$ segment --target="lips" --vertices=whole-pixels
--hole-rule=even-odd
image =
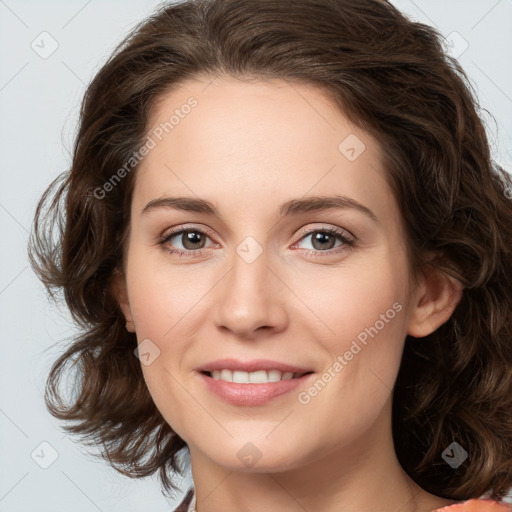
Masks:
[[[257,383],[239,383],[217,380],[207,375],[207,372],[198,372],[197,375],[199,379],[208,391],[225,402],[237,406],[261,406],[279,397],[294,396],[291,392],[307,385],[315,376],[314,372],[307,373],[300,377],[287,380],[280,380],[275,382]]]
[[[229,404],[240,406],[261,406],[279,397],[290,396],[292,391],[304,386],[314,378],[314,370],[277,361],[258,359],[260,360],[242,361],[228,358],[210,362],[196,369],[199,379],[208,391]],[[234,377],[238,382],[223,379],[221,377]],[[280,379],[276,380],[271,376],[280,374]],[[262,378],[261,373],[267,373],[267,380]],[[248,382],[247,374],[251,374]],[[256,383],[252,377],[256,377]]]

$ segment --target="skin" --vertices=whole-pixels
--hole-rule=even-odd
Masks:
[[[405,249],[402,220],[397,203],[385,179],[378,140],[353,125],[318,88],[281,81],[245,81],[221,77],[190,80],[158,101],[147,126],[156,127],[193,95],[199,105],[151,150],[137,170],[124,268],[114,286],[129,329],[135,332],[139,343],[149,338],[161,354],[142,371],[151,395],[166,421],[189,445],[198,512],[269,510],[343,512],[381,511],[426,512],[455,502],[427,494],[406,475],[397,461],[391,435],[391,398],[406,335],[425,336],[447,321],[461,296],[461,285],[442,273],[419,274],[413,283]],[[397,302],[403,307],[308,404],[301,404],[295,391],[256,407],[229,405],[208,391],[195,368],[219,358],[271,359],[313,369],[318,379],[349,347],[358,334],[371,326]],[[372,210],[378,221],[353,207],[301,213],[278,219],[278,207],[292,199],[335,194],[348,197]],[[220,216],[162,207],[141,213],[148,202],[170,195],[206,199],[218,208]],[[351,162],[337,147],[349,134],[355,134],[366,146],[358,158]],[[334,234],[321,244],[315,244],[311,232],[331,227],[357,238],[352,246],[347,246]],[[172,229],[185,227],[206,232],[191,245],[179,234],[162,246],[157,242]],[[253,237],[263,252],[250,264],[235,251],[248,235]],[[250,441],[262,456],[251,468],[236,454]],[[180,257],[169,253],[169,249],[199,248],[197,255]]]

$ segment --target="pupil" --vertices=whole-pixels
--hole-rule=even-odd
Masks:
[[[333,247],[334,246],[332,242],[333,242],[333,236],[327,233],[317,232],[315,236],[313,238],[313,246],[318,249],[329,249]],[[327,247],[324,242],[328,242],[330,237],[331,239],[331,244]],[[316,242],[320,242],[320,246],[318,247],[317,248],[315,244]]]
[[[199,247],[191,247],[187,245],[191,244],[196,244],[200,242],[200,240],[201,234],[197,232],[186,232],[184,235],[185,238],[183,242],[184,247],[190,249],[196,249]]]

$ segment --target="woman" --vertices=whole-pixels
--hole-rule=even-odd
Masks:
[[[83,333],[56,362],[49,377],[46,398],[49,409],[58,418],[76,423],[66,429],[102,446],[104,456],[118,471],[136,478],[159,472],[165,491],[178,488],[169,473],[182,473],[178,455],[189,453],[194,485],[177,510],[222,511],[245,510],[510,511],[503,499],[512,485],[512,299],[512,205],[508,195],[511,178],[491,161],[487,137],[465,75],[456,62],[442,52],[441,38],[432,28],[408,20],[389,3],[379,0],[259,0],[202,0],[164,6],[126,38],[90,84],[83,102],[71,169],[49,187],[37,209],[30,251],[32,264],[50,290],[60,287]],[[57,384],[71,365],[78,378],[75,396],[65,404]]]

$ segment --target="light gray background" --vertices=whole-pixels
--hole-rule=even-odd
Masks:
[[[45,409],[42,392],[49,367],[62,348],[55,344],[73,332],[66,311],[60,311],[45,296],[44,289],[30,269],[25,249],[36,202],[53,177],[69,166],[78,108],[85,86],[126,32],[161,3],[149,0],[0,1],[0,149],[1,149],[0,223],[2,245],[0,253],[0,318],[3,336],[0,355],[0,512],[162,512],[173,510],[181,496],[171,503],[161,495],[156,476],[145,480],[128,479],[86,454],[85,449],[71,441]],[[395,0],[393,3],[414,18],[437,27],[459,53],[469,45],[459,59],[475,86],[482,106],[496,117],[497,125],[488,121],[495,158],[512,172],[512,0]],[[59,43],[55,53],[44,59],[30,47],[45,30]],[[47,448],[37,448],[46,441],[58,452],[58,458],[48,469],[43,469],[30,457],[35,449],[43,462],[51,452]],[[190,474],[181,485],[184,492],[190,484]]]

